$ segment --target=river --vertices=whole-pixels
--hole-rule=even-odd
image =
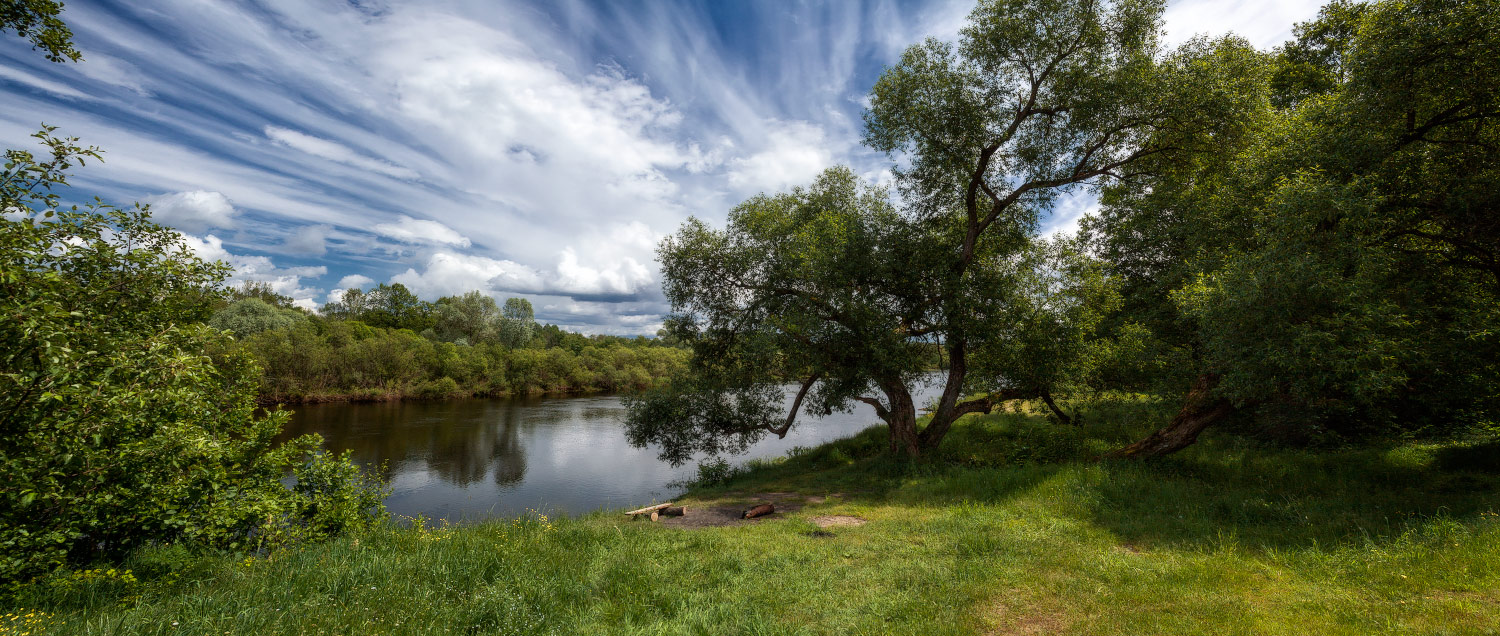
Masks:
[[[657,459],[656,448],[634,448],[627,443],[623,430],[624,408],[618,395],[572,397],[534,397],[350,404],[338,403],[297,406],[286,434],[319,433],[331,451],[352,450],[355,461],[366,467],[383,466],[393,491],[385,503],[392,514],[462,521],[519,515],[531,509],[577,515],[601,508],[634,507],[667,500],[679,492],[670,484],[696,476],[696,464],[674,467]],[[861,404],[852,413],[838,413],[822,418],[803,417],[784,440],[769,436],[734,461],[783,455],[796,446],[809,447],[852,435],[880,422],[869,407]],[[937,394],[934,386],[918,390],[919,404]]]

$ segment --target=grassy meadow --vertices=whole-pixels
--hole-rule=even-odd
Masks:
[[[195,554],[171,545],[139,551],[120,567],[60,573],[10,590],[0,635],[41,634],[1292,634],[1492,634],[1500,625],[1500,446],[1475,442],[1419,443],[1315,451],[1275,449],[1220,433],[1164,461],[1142,463],[1093,459],[1161,418],[1159,405],[1117,401],[1084,409],[1082,427],[1062,427],[1025,408],[961,421],[939,455],[913,464],[885,457],[883,428],[755,466],[717,484],[697,487],[679,500],[693,506],[749,504],[774,491],[801,508],[741,526],[683,529],[628,519],[612,510],[563,520],[537,515],[468,526],[397,525],[316,545],[258,556]],[[864,526],[819,529],[812,517],[843,514],[869,520]]]

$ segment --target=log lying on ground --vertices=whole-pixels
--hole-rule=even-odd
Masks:
[[[626,515],[633,516],[650,513],[654,515],[658,511],[672,506],[671,501],[666,503],[658,504],[641,508],[623,513]]]
[[[667,507],[660,510],[660,516],[683,516],[685,513],[685,507]]]
[[[760,504],[744,511],[742,518],[747,519],[768,515],[774,513],[774,506],[771,504]]]

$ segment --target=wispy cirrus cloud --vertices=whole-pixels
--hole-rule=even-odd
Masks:
[[[77,173],[79,191],[121,203],[150,199],[158,216],[237,268],[243,280],[266,280],[310,307],[350,287],[402,281],[427,298],[475,289],[534,298],[540,319],[593,332],[652,332],[665,308],[653,248],[691,214],[716,222],[748,195],[804,183],[829,164],[846,163],[867,176],[885,175],[886,159],[859,146],[861,101],[883,67],[924,36],[954,38],[973,2],[872,0],[823,4],[445,0],[428,2],[314,3],[303,0],[160,0],[149,3],[103,0],[68,4],[64,14],[87,61],[69,66],[44,62],[17,37],[0,37],[0,141],[18,148],[43,120],[106,150],[106,162]],[[1316,10],[1301,3],[1187,0],[1169,6],[1166,25],[1174,42],[1200,31],[1239,30],[1260,46],[1273,45]],[[1089,205],[1081,201],[1043,226],[1066,230]]]

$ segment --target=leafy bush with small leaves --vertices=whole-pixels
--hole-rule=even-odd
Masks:
[[[259,413],[255,405],[260,373],[252,358],[220,331],[203,324],[228,268],[194,257],[177,232],[151,222],[146,208],[118,208],[98,202],[81,208],[60,206],[67,169],[99,154],[45,128],[36,135],[52,156],[40,159],[26,151],[8,150],[0,186],[0,302],[0,484],[0,580],[23,579],[70,564],[116,558],[147,542],[176,542],[232,549],[250,549],[285,536],[280,527],[312,528],[300,536],[321,537],[379,516],[378,490],[349,465],[309,456],[321,443],[315,436],[275,443],[288,416],[285,412]],[[298,465],[320,487],[290,490],[279,479]]]

